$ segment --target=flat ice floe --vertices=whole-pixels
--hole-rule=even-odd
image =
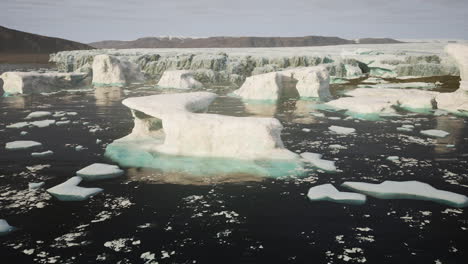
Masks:
[[[332,125],[328,129],[333,132],[339,134],[351,134],[355,132],[356,130],[353,128],[344,127]]]
[[[354,191],[360,192],[370,196],[382,199],[410,199],[434,201],[435,202],[455,207],[464,207],[468,206],[468,198],[467,196],[447,191],[439,190],[428,184],[417,181],[404,181],[400,182],[394,181],[384,181],[383,183],[377,184],[358,182],[344,182],[342,186]]]
[[[315,186],[309,189],[307,196],[311,201],[328,201],[340,203],[360,205],[366,203],[366,196],[362,194],[357,193],[345,192],[341,192],[336,189],[332,184],[322,184],[324,185]]]
[[[20,150],[33,148],[42,146],[42,144],[38,142],[34,141],[12,141],[14,142],[10,142],[6,143],[6,147],[4,147],[8,150]]]
[[[10,225],[9,225],[7,221],[3,219],[0,219],[0,236],[2,236],[7,234],[15,230],[16,228]]]
[[[204,86],[198,81],[194,77],[193,71],[185,70],[174,70],[172,71],[165,71],[159,81],[157,85],[164,88],[188,89],[200,88]]]
[[[55,120],[39,120],[41,121],[24,122],[20,122],[12,124],[6,126],[6,128],[15,129],[19,129],[27,127],[35,127],[42,128],[47,127],[55,123]]]
[[[64,182],[51,188],[47,189],[47,192],[61,201],[82,201],[103,191],[103,189],[99,188],[86,188],[77,186],[82,180],[82,178],[78,176],[75,176]]]
[[[114,178],[122,176],[125,172],[118,167],[118,166],[100,163],[95,163],[93,164],[88,166],[76,172],[77,176],[81,177],[85,180],[91,181],[98,180]]]
[[[326,171],[336,171],[337,169],[334,161],[327,160],[321,159],[322,155],[317,153],[304,152],[306,153],[301,153],[300,156],[309,163],[313,165],[313,166]]]
[[[54,154],[54,152],[50,150],[42,152],[32,152],[31,155],[32,157],[36,157],[41,158],[50,156]]]
[[[24,118],[27,119],[31,119],[47,117],[52,115],[52,113],[47,111],[37,111],[33,112],[29,114]]]
[[[368,84],[364,84],[358,85],[358,88],[367,88],[386,89],[412,89],[416,88],[425,89],[434,89],[438,87],[438,85],[434,83],[422,82],[410,82],[406,83],[388,83]]]
[[[424,130],[420,131],[421,134],[433,137],[438,137],[442,138],[447,136],[451,133],[442,130],[432,129],[428,130]]]

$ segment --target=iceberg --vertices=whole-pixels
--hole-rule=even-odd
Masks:
[[[332,184],[322,184],[324,185],[315,186],[309,189],[307,196],[311,201],[328,201],[340,203],[349,204],[360,205],[366,203],[366,196],[362,194],[357,193],[345,192],[341,192],[336,189]]]
[[[54,92],[56,91],[84,86],[88,84],[87,78],[87,74],[79,73],[71,73],[49,72],[44,73],[36,72],[4,72],[0,77],[4,81],[3,89],[5,93],[10,95],[19,94],[36,94]]]
[[[17,229],[16,228],[10,225],[9,225],[7,221],[3,219],[0,219],[0,236],[3,236],[8,234],[9,233],[10,233]]]
[[[12,141],[14,142],[10,142],[6,143],[6,147],[4,147],[8,150],[20,150],[33,148],[42,146],[42,144],[38,142],[34,141]]]
[[[122,59],[122,60],[114,56],[103,54],[94,57],[92,67],[93,77],[92,81],[93,85],[98,86],[124,86],[134,82],[144,82],[144,76],[138,64]]]
[[[51,188],[47,189],[47,192],[61,201],[82,201],[103,191],[103,189],[99,188],[86,188],[77,186],[82,180],[82,178],[78,176],[75,176],[64,182]]]
[[[317,153],[316,153],[304,152],[306,153],[301,153],[300,156],[305,160],[314,166],[320,169],[322,169],[326,171],[336,171],[337,169],[334,161],[332,161],[321,159],[322,155]]]
[[[330,79],[327,69],[321,66],[315,67],[308,67],[291,69],[277,72],[273,72],[251,76],[247,78],[242,86],[237,90],[232,93],[244,99],[257,100],[277,100],[283,97],[297,97],[297,96],[305,98],[310,97],[314,97],[327,98],[331,96],[329,89]]]
[[[227,173],[238,172],[259,172],[267,175],[272,172],[276,175],[301,168],[302,164],[300,156],[284,148],[280,135],[282,126],[278,120],[273,118],[245,117],[239,117],[200,113],[205,111],[217,95],[209,92],[194,92],[192,93],[165,94],[125,99],[122,103],[132,110],[135,124],[131,134],[115,141],[107,146],[105,155],[123,166],[139,166],[163,169],[188,171],[193,170],[203,172],[210,171],[206,164],[214,165],[218,162],[224,166],[215,165],[215,168]]]
[[[159,81],[157,85],[160,87],[168,88],[185,89],[191,89],[204,87],[199,81],[195,80],[193,71],[185,70],[172,70],[170,71],[165,71]]]
[[[442,138],[447,136],[451,133],[442,130],[432,129],[428,130],[424,130],[420,131],[421,134],[433,137],[438,137]]]
[[[417,181],[404,181],[400,182],[396,181],[384,181],[383,183],[375,184],[360,182],[344,182],[342,186],[351,190],[359,192],[381,199],[406,199],[427,200],[455,207],[464,207],[468,206],[468,198],[467,196],[447,191],[439,190],[428,184]]]
[[[106,179],[114,178],[122,176],[125,172],[118,167],[118,166],[100,163],[95,163],[93,164],[88,166],[76,172],[77,176],[79,176],[85,180],[90,181]]]
[[[339,134],[351,134],[355,132],[356,130],[354,128],[350,128],[338,126],[333,125],[328,128],[328,129],[333,132]]]

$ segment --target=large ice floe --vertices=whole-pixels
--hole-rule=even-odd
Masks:
[[[247,78],[243,85],[237,90],[232,93],[244,99],[259,100],[277,100],[283,97],[293,96],[306,97],[314,97],[327,98],[331,95],[329,90],[330,78],[327,69],[322,66],[318,66],[314,67],[308,67],[291,69],[287,70],[256,75]]]
[[[411,89],[394,89],[382,88],[378,89],[372,88],[359,88],[346,93],[348,97],[344,97],[325,103],[330,107],[341,110],[346,110],[347,114],[365,118],[383,114],[395,114],[398,108],[419,112],[428,112],[434,109],[441,109],[458,114],[466,114],[468,111],[468,81],[465,79],[468,78],[468,46],[460,44],[451,44],[446,47],[446,52],[455,59],[460,70],[461,80],[459,89],[451,93],[443,93]]]
[[[447,191],[439,190],[428,184],[417,181],[404,181],[400,182],[394,181],[384,181],[383,183],[377,184],[358,182],[344,182],[342,186],[351,190],[363,193],[367,195],[382,199],[411,199],[432,201],[455,207],[464,207],[468,206],[468,198],[467,196]]]
[[[103,189],[99,188],[86,188],[77,186],[82,180],[82,178],[78,176],[75,176],[64,182],[51,188],[47,189],[47,192],[61,201],[82,201],[103,191]]]
[[[6,143],[5,148],[5,149],[10,150],[20,150],[29,149],[42,146],[42,145],[40,142],[32,141],[25,140],[27,141],[15,141]]]
[[[314,186],[309,189],[307,196],[311,201],[330,201],[340,203],[350,204],[354,204],[358,205],[366,203],[366,196],[362,194],[357,193],[345,192],[341,192],[336,189],[332,184],[324,184],[322,185]]]
[[[3,88],[4,92],[9,95],[20,94],[35,94],[53,92],[61,90],[82,87],[89,84],[88,75],[84,73],[71,73],[49,72],[41,73],[43,72],[4,72],[0,77],[4,81]]]
[[[144,75],[141,71],[139,65],[129,61],[105,54],[101,54],[94,57],[92,67],[93,77],[92,81],[93,85],[100,86],[124,86],[136,82],[144,82]]]
[[[161,169],[167,171],[180,171],[198,174],[221,173],[250,173],[274,176],[285,176],[302,172],[302,162],[300,156],[284,148],[280,135],[282,126],[278,120],[273,118],[245,117],[237,117],[203,113],[218,95],[207,92],[193,92],[195,93],[165,94],[125,99],[122,103],[132,110],[135,122],[133,130],[131,134],[115,141],[107,147],[105,155],[123,166],[146,167]]]
[[[185,70],[175,70],[173,71],[165,71],[159,81],[157,85],[160,87],[166,88],[187,89],[200,88],[204,86],[198,81],[194,77],[193,71]]]

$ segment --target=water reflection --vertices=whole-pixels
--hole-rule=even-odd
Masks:
[[[94,95],[96,100],[96,105],[101,106],[110,106],[116,103],[116,102],[120,102],[123,99],[124,95],[123,89],[120,87],[96,87],[94,91]]]
[[[32,104],[32,96],[6,96],[4,97],[0,97],[0,100],[2,100],[2,105],[7,108],[23,109]]]
[[[456,150],[456,147],[464,142],[463,136],[464,138],[463,132],[465,127],[465,123],[463,119],[458,118],[454,119],[448,116],[440,116],[435,118],[437,124],[435,129],[442,130],[446,131],[450,133],[447,137],[437,139],[437,143],[434,150],[438,154],[445,154],[453,152]],[[447,145],[455,145],[455,148],[447,147]]]

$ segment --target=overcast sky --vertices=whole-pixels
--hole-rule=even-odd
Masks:
[[[132,40],[140,37],[169,35],[174,36],[294,36],[314,35],[337,36],[346,38],[369,37],[418,38],[449,38],[468,39],[468,0],[276,0],[96,0],[0,0],[0,25],[24,31],[84,42],[104,40]]]

